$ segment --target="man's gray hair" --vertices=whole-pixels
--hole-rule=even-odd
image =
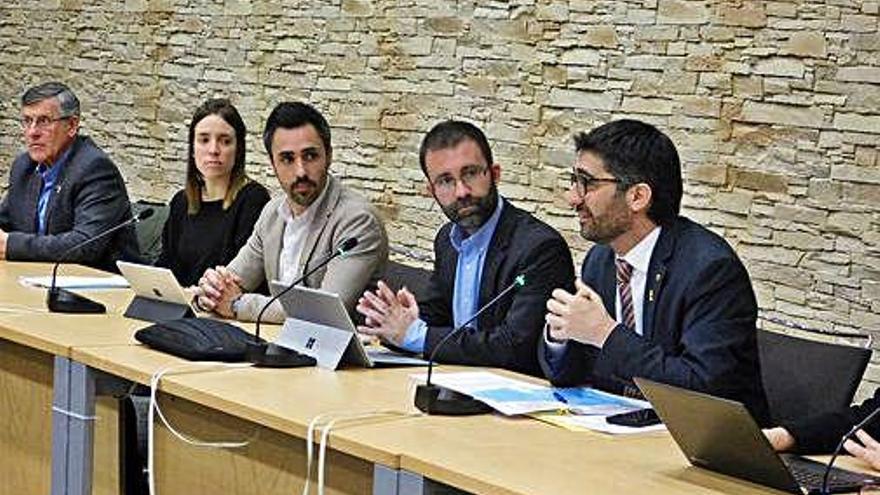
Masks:
[[[58,99],[60,110],[60,117],[64,118],[73,116],[80,117],[80,104],[78,99],[69,87],[62,83],[58,82],[47,82],[32,87],[26,90],[21,98],[21,102],[22,106],[30,105],[54,97]]]

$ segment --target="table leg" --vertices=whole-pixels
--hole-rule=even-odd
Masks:
[[[56,355],[53,390],[53,414],[52,495],[90,495],[92,486],[93,462],[93,443],[95,412],[95,379],[94,372],[86,366]]]

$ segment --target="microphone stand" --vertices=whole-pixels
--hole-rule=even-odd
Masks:
[[[347,238],[336,251],[309,270],[283,290],[273,297],[263,306],[258,314],[256,321],[254,340],[246,343],[245,359],[258,367],[288,368],[315,365],[315,359],[291,349],[264,341],[260,337],[260,328],[262,317],[271,304],[305,280],[316,271],[324,266],[337,257],[345,254],[357,245],[357,238]]]
[[[484,312],[512,291],[525,285],[525,274],[519,274],[511,284],[481,308],[463,324],[449,332],[434,348],[428,360],[428,369],[426,383],[417,386],[414,403],[417,408],[426,414],[443,415],[468,415],[488,413],[492,410],[488,405],[467,395],[456,392],[447,388],[435,385],[431,382],[433,367],[438,351],[455,335],[474,321]]]
[[[107,313],[104,305],[68,290],[57,287],[57,272],[61,263],[73,252],[120,229],[137,223],[153,215],[154,210],[150,208],[143,211],[138,215],[130,219],[80,243],[70,248],[59,257],[53,268],[51,284],[47,294],[47,306],[50,312],[85,314],[98,314]]]

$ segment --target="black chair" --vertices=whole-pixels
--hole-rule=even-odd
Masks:
[[[142,259],[147,264],[154,264],[160,256],[162,247],[162,236],[164,225],[169,214],[169,206],[162,203],[140,200],[132,204],[132,214],[135,215],[148,208],[154,209],[154,214],[149,218],[137,223],[135,227],[138,245]]]
[[[414,294],[417,300],[422,299],[426,294],[432,271],[416,267],[393,261],[388,261],[383,279],[389,286],[392,290],[396,291],[405,286]]]
[[[864,347],[823,342],[767,330],[758,330],[757,337],[763,383],[772,419],[775,424],[788,420],[844,409],[850,405],[872,354],[870,336],[851,333],[819,331],[796,326],[799,330],[827,337],[842,337],[865,340]],[[787,322],[781,322],[789,326],[795,326]]]

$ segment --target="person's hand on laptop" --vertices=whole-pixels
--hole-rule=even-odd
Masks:
[[[419,309],[414,295],[407,288],[402,288],[395,294],[383,281],[379,281],[376,291],[366,291],[358,301],[356,308],[358,312],[365,316],[364,325],[358,326],[358,331],[364,334],[378,337],[383,340],[399,346],[404,342],[408,327],[419,318]]]
[[[856,433],[859,443],[849,438],[844,444],[844,449],[855,457],[860,459],[869,464],[873,469],[880,470],[880,443],[863,430],[858,430]]]
[[[783,427],[775,427],[773,428],[763,429],[762,431],[767,438],[774,450],[779,452],[792,450],[795,445],[795,440],[788,430]]]
[[[212,311],[226,318],[234,318],[235,314],[232,310],[232,302],[242,294],[242,290],[240,286],[241,280],[238,275],[223,266],[219,266],[214,269],[208,269],[198,282],[199,295],[196,301],[198,309]]]

